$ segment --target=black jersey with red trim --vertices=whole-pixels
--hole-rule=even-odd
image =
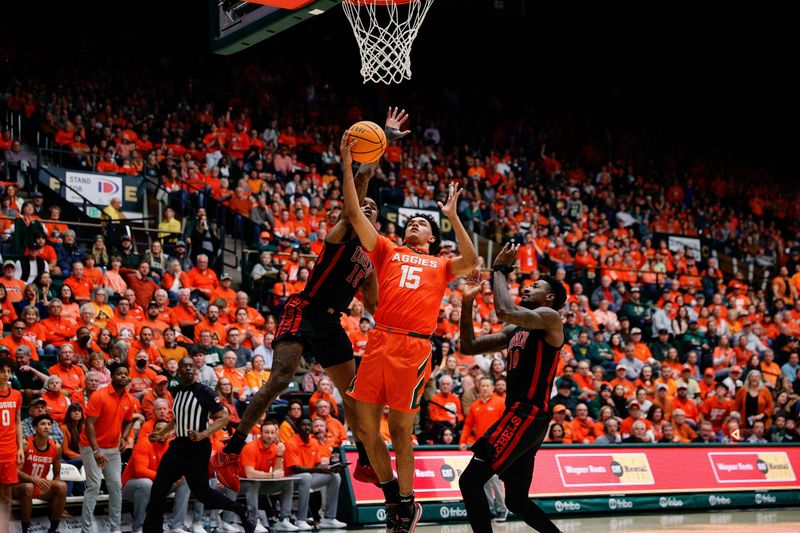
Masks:
[[[341,243],[325,242],[314,267],[300,296],[309,302],[307,309],[314,311],[331,312],[346,312],[360,286],[374,268],[366,252],[362,247],[359,239],[355,238]]]
[[[558,363],[558,358],[561,346],[555,347],[545,341],[546,331],[539,329],[529,329],[518,327],[512,331],[508,347],[506,407],[519,403],[535,406],[542,412],[548,412],[548,404]]]

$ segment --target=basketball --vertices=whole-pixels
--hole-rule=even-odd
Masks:
[[[360,121],[351,126],[348,131],[351,139],[356,141],[351,150],[352,157],[356,162],[363,163],[372,163],[378,160],[383,154],[387,146],[387,140],[383,129],[376,123],[369,121]]]

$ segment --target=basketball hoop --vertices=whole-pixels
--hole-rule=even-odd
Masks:
[[[346,15],[351,25],[359,47],[362,63],[361,73],[365,83],[369,81],[388,84],[401,82],[411,78],[411,61],[410,56],[413,42],[426,15],[434,0],[343,0],[342,4]]]

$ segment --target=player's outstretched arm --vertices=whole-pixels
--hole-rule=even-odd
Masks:
[[[465,286],[462,296],[462,306],[460,322],[460,340],[461,352],[466,355],[471,355],[502,350],[507,346],[509,339],[509,334],[514,328],[508,326],[498,333],[482,336],[476,339],[474,334],[473,317],[472,309],[475,296],[481,292],[486,282],[484,281],[473,286]]]
[[[493,264],[494,298],[495,310],[498,318],[502,321],[529,329],[541,329],[547,332],[548,341],[555,345],[563,342],[563,325],[561,317],[557,310],[547,307],[540,307],[536,309],[529,309],[515,305],[509,290],[505,271],[511,272],[520,246],[507,243],[495,259]]]
[[[362,247],[369,252],[374,249],[377,241],[378,235],[377,231],[369,220],[361,210],[354,179],[352,168],[352,160],[351,149],[355,142],[350,140],[348,132],[346,132],[341,141],[340,149],[342,157],[344,176],[343,182],[345,211],[350,222],[357,234],[361,242]]]
[[[478,264],[478,256],[471,239],[465,228],[461,222],[457,212],[458,198],[464,190],[452,182],[449,186],[449,192],[447,204],[438,203],[439,207],[452,224],[456,237],[457,244],[461,255],[452,260],[451,265],[451,271],[454,277],[458,278],[466,275],[472,271]]]

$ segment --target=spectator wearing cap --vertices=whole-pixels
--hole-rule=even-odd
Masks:
[[[687,385],[683,381],[679,381],[677,388],[677,395],[672,399],[674,408],[682,410],[685,416],[685,421],[694,429],[697,425],[699,417],[699,412],[696,402],[689,397]]]
[[[634,346],[634,356],[639,360],[646,364],[657,367],[660,366],[660,362],[656,359],[654,357],[648,345],[642,341],[643,332],[638,326],[631,329],[631,342]]]
[[[578,403],[578,398],[573,392],[576,386],[573,380],[567,377],[561,377],[556,382],[557,394],[551,398],[550,402],[552,406],[563,405],[570,413],[574,413]]]
[[[720,435],[723,422],[728,418],[733,408],[733,402],[728,396],[728,387],[723,381],[715,384],[715,389],[706,399],[699,408],[700,418],[703,422],[709,422],[716,433]]]
[[[53,269],[53,274],[67,277],[71,275],[72,265],[77,261],[81,261],[84,255],[84,250],[76,244],[76,233],[72,230],[68,230],[64,232],[62,242],[56,244],[55,248],[58,259],[57,264],[57,269]]]
[[[231,287],[232,283],[232,276],[228,273],[223,273],[219,278],[219,286],[212,291],[209,302],[214,302],[218,299],[224,300],[226,304],[225,308],[235,305],[236,293]]]
[[[587,405],[589,412],[589,416],[596,420],[599,420],[602,408],[606,406],[610,407],[612,410],[616,408],[613,399],[611,398],[612,394],[612,389],[608,384],[604,383],[600,385],[598,393]]]
[[[701,390],[699,385],[693,374],[693,369],[691,365],[687,363],[682,367],[680,376],[676,380],[678,390],[683,385],[687,390],[687,397],[693,401],[699,401]]]
[[[664,419],[671,420],[672,415],[674,408],[672,397],[669,392],[669,386],[665,383],[659,383],[656,387],[656,393],[652,403],[661,408],[664,414]]]
[[[194,264],[188,253],[187,243],[183,240],[179,240],[175,243],[175,247],[170,257],[170,261],[177,260],[183,272],[187,272],[193,268]]]
[[[23,291],[26,283],[19,279],[16,272],[16,265],[14,261],[6,260],[3,264],[3,275],[0,279],[0,283],[5,287],[7,298],[12,304],[20,301],[23,299]]]
[[[632,428],[635,422],[641,420],[645,425],[647,430],[652,430],[652,424],[646,417],[646,412],[641,408],[641,404],[635,400],[628,404],[628,408],[629,416],[622,420],[620,427],[620,432],[624,438],[628,437],[632,432]]]
[[[685,353],[694,350],[702,354],[709,354],[711,350],[710,349],[709,339],[705,333],[699,329],[697,318],[691,318],[689,321],[689,325],[688,329],[684,334],[681,343],[682,351]]]
[[[171,413],[173,405],[173,397],[168,388],[168,380],[166,376],[158,375],[153,381],[153,388],[145,393],[142,399],[142,411],[146,419],[149,420],[154,417],[154,402],[160,398],[167,402],[167,407]]]
[[[628,369],[625,363],[619,362],[615,368],[615,377],[609,383],[612,389],[618,385],[621,385],[625,390],[625,398],[630,397],[634,395],[635,391],[635,386],[627,377]]]
[[[677,392],[677,380],[674,378],[679,376],[674,370],[673,372],[673,367],[664,365],[661,370],[661,376],[655,380],[656,384],[663,384],[667,386],[668,390],[668,395],[671,399]]]
[[[126,233],[120,237],[119,246],[114,248],[114,253],[122,259],[122,265],[124,268],[132,270],[138,268],[141,262],[141,256],[137,253],[131,236]]]
[[[700,403],[704,401],[713,393],[716,386],[715,373],[713,369],[709,367],[704,370],[702,379],[698,382],[699,390],[699,397]]]
[[[37,417],[47,414],[47,402],[42,398],[35,398],[31,403],[29,409],[29,414],[30,416],[22,421],[22,426],[23,436],[25,439],[36,434],[36,429],[31,421]],[[61,445],[63,444],[64,436],[62,431],[58,424],[53,424],[50,438],[54,440],[57,444]]]
[[[641,301],[641,295],[639,286],[633,286],[630,292],[630,299],[622,306],[622,311],[629,319],[634,329],[638,329],[645,328],[651,323],[650,308],[648,305]]]
[[[566,406],[562,404],[557,404],[552,406],[552,413],[553,417],[550,423],[551,426],[556,423],[561,425],[564,430],[563,444],[573,444],[573,434],[571,422],[567,419],[569,414]],[[548,432],[549,434],[549,427]]]

